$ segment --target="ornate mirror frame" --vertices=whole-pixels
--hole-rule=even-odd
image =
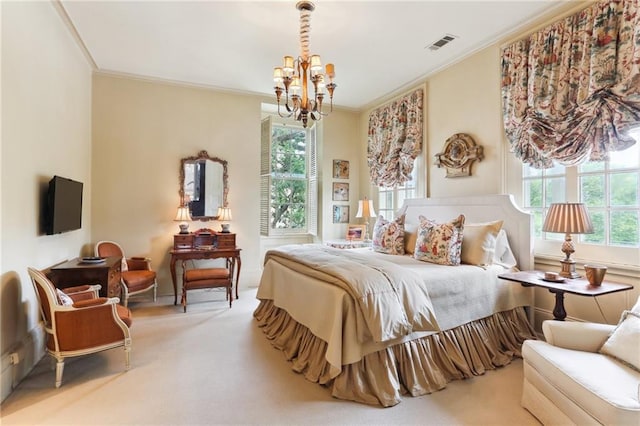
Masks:
[[[192,162],[205,162],[208,160],[222,165],[222,174],[223,194],[221,207],[227,207],[227,197],[229,189],[228,182],[228,168],[227,161],[219,158],[209,156],[206,150],[202,150],[195,156],[185,157],[180,160],[179,179],[179,194],[180,206],[186,205],[185,200],[185,191],[184,187],[185,173],[185,164]],[[214,220],[219,216],[192,216],[192,220],[205,221]]]

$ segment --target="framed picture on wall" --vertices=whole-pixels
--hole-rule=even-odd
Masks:
[[[343,160],[333,160],[333,178],[340,179],[349,179],[349,161]]]
[[[349,183],[333,182],[333,190],[332,201],[349,201]]]
[[[349,206],[334,205],[333,208],[333,223],[348,223],[349,219]]]
[[[365,225],[363,224],[349,224],[347,230],[346,239],[351,241],[354,240],[362,240],[364,239],[365,231]]]

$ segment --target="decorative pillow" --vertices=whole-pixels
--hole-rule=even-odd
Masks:
[[[624,311],[621,320],[614,331],[600,349],[599,352],[613,357],[623,362],[636,370],[640,371],[640,312],[628,311]]]
[[[387,254],[398,255],[402,255],[405,253],[404,248],[404,238],[405,232],[404,227],[405,215],[403,214],[391,222],[387,221],[383,216],[379,216],[374,226],[373,237],[373,242],[372,244],[374,251]]]
[[[455,266],[460,264],[460,259],[463,235],[465,216],[461,215],[457,218],[449,222],[442,224],[426,219],[422,214],[419,218],[420,221],[414,253],[414,257],[418,260],[430,262],[439,264]]]
[[[56,290],[57,296],[61,304],[65,306],[70,306],[74,304],[73,299],[67,295],[67,294],[60,290],[61,289],[56,288]]]
[[[492,264],[496,246],[497,236],[502,227],[503,220],[493,221],[493,222],[470,224],[465,224],[461,252],[461,262],[468,264],[482,266]]]
[[[404,247],[405,253],[409,254],[413,254],[415,249],[417,237],[417,230],[418,226],[415,224],[405,224]]]
[[[499,264],[507,268],[515,267],[517,264],[517,262],[509,244],[507,235],[505,230],[501,229],[498,234],[496,241],[496,246],[493,260],[493,264]]]

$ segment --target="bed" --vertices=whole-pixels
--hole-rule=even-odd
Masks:
[[[507,364],[520,353],[522,341],[535,337],[531,325],[532,290],[500,279],[499,274],[517,269],[532,269],[533,249],[530,234],[532,227],[532,217],[517,207],[511,195],[480,196],[415,199],[406,200],[398,215],[398,223],[404,218],[404,247],[410,251],[427,218],[436,224],[449,223],[460,215],[464,215],[462,250],[469,254],[476,230],[500,223],[500,232],[485,240],[493,245],[489,262],[451,266],[416,260],[416,253],[400,255],[380,253],[370,247],[345,250],[317,244],[285,246],[267,251],[257,297],[260,302],[254,313],[257,323],[275,348],[282,350],[294,370],[309,380],[328,387],[335,398],[388,407],[398,404],[406,393],[415,397],[443,389],[451,380],[466,379]]]

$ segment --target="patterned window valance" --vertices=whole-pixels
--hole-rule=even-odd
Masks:
[[[606,159],[608,152],[626,149],[634,144],[635,140],[628,136],[628,130],[640,124],[640,0],[602,1],[587,8],[504,48],[502,54],[502,93],[504,126],[513,153],[525,163],[537,168],[551,167],[554,160],[566,166],[573,166],[585,161]]]
[[[423,90],[419,89],[373,111],[369,117],[368,140],[368,162],[371,183],[377,186],[390,187],[401,185],[410,179],[415,158],[421,153],[423,135]]]

